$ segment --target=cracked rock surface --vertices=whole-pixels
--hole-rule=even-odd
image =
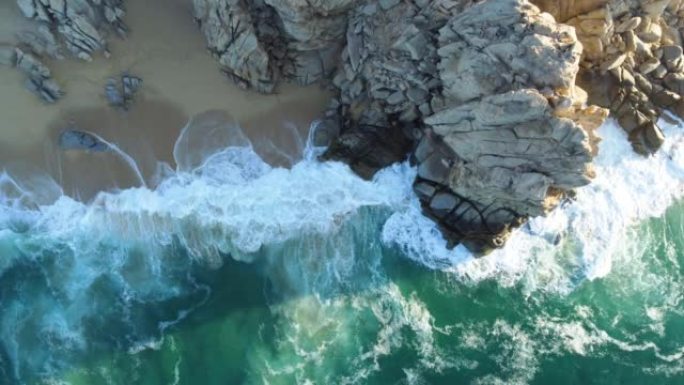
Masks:
[[[347,13],[361,0],[193,0],[195,17],[207,41],[209,49],[218,60],[222,69],[241,86],[266,93],[273,92],[278,79],[282,77],[303,85],[308,85],[325,78],[336,68],[340,52],[343,46],[347,22]]]
[[[46,102],[53,103],[64,94],[56,82],[52,79],[50,71],[42,62],[43,57],[63,59],[65,50],[74,56],[84,60],[91,60],[94,53],[100,51],[107,53],[106,35],[110,32],[115,32],[121,36],[125,35],[126,28],[122,20],[124,13],[122,5],[123,0],[16,0],[17,5],[23,15],[34,22],[34,27],[30,30],[21,31],[17,35],[20,47],[0,46],[0,63],[15,67],[26,75],[26,88],[37,95]]]
[[[684,118],[684,58],[682,54],[682,30],[684,26],[684,2],[680,0],[603,0],[597,1],[565,0],[536,0],[538,4],[562,21],[575,27],[579,38],[585,48],[582,64],[581,79],[590,94],[592,102],[608,108],[628,134],[635,150],[645,156],[659,150],[664,140],[663,134],[656,122],[666,109]]]
[[[529,2],[520,0],[499,0],[479,2],[398,2],[391,8],[377,15],[370,10],[358,7],[350,17],[343,62],[333,82],[340,90],[339,104],[335,106],[342,116],[342,135],[323,157],[347,161],[364,177],[394,161],[405,159],[396,142],[413,142],[412,160],[419,166],[414,187],[426,214],[436,221],[451,244],[461,243],[480,254],[503,245],[512,230],[531,216],[543,215],[554,208],[576,188],[588,184],[593,176],[591,162],[597,148],[593,132],[608,115],[604,109],[586,106],[587,94],[575,84],[582,51],[573,28],[558,23]],[[378,132],[383,132],[389,145],[383,148],[376,145]],[[370,146],[378,149],[365,158],[364,149]]]
[[[240,0],[194,0],[194,13],[204,35],[211,53],[217,58],[222,69],[239,85],[244,88],[251,87],[261,92],[268,93],[273,91],[276,79],[274,65],[264,44],[260,39],[255,25],[257,20],[253,15],[258,12],[259,5],[264,5],[260,0],[252,2]],[[264,27],[271,27],[271,23],[263,23]]]
[[[346,127],[339,141],[324,154],[324,159],[341,160],[351,164],[354,169],[362,169],[361,175],[365,177],[390,164],[405,159],[408,152],[398,153],[396,142],[411,143],[421,136],[422,118],[433,114],[432,102],[442,86],[438,68],[437,32],[453,14],[457,14],[470,5],[471,1],[389,1],[377,3],[371,2],[359,7],[350,14],[346,36],[347,44],[342,53],[342,62],[333,79],[333,83],[340,92],[336,107],[342,117],[341,125]],[[356,153],[350,144],[365,147],[377,142],[376,137],[379,131],[386,132],[385,136],[391,140],[390,150],[382,149],[374,153],[372,161],[364,162],[364,157],[349,156]]]
[[[99,51],[106,51],[106,34],[111,31],[125,36],[126,28],[122,20],[124,14],[123,7],[123,0],[100,0],[96,1],[80,0],[17,0],[17,4],[24,16],[39,23],[42,27],[37,28],[35,32],[25,33],[23,39],[34,48],[41,47],[36,52],[44,51],[58,55],[58,45],[63,44],[70,53],[82,59],[90,60],[93,53]]]
[[[63,96],[63,92],[59,86],[52,78],[50,70],[42,63],[38,57],[17,47],[10,45],[0,45],[0,65],[3,65],[15,68],[25,75],[25,87],[47,103],[53,103]]]
[[[443,93],[434,114],[423,120],[433,131],[424,137],[414,155],[419,165],[416,189],[424,204],[425,211],[438,221],[449,238],[466,244],[473,250],[482,251],[502,245],[511,229],[528,217],[543,215],[557,206],[566,194],[574,188],[588,184],[593,176],[591,165],[595,144],[590,133],[596,126],[585,119],[580,123],[581,116],[592,116],[599,124],[606,115],[598,109],[585,109],[586,94],[574,85],[582,49],[572,28],[556,23],[552,17],[525,1],[504,0],[478,4],[451,19],[439,32],[439,70]]]

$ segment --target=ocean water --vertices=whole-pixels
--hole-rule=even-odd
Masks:
[[[623,132],[611,121],[602,126],[596,181],[548,217],[534,219],[515,234],[505,248],[478,260],[461,247],[450,251],[432,223],[422,216],[409,184],[415,171],[409,164],[394,164],[370,181],[359,180],[344,164],[315,161],[319,149],[308,144],[290,168],[272,167],[259,157],[237,125],[190,121],[174,146],[175,167],[163,164],[148,186],[100,193],[93,201],[81,202],[62,193],[60,186],[44,173],[14,168],[0,175],[0,384],[131,384],[684,384],[684,204],[684,132],[680,126],[663,122],[668,140],[660,153],[647,159],[633,155]]]

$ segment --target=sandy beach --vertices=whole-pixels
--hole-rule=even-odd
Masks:
[[[311,123],[327,104],[328,94],[318,86],[304,88],[285,84],[272,96],[239,89],[220,70],[218,64],[206,50],[203,37],[192,17],[191,2],[184,0],[151,0],[128,3],[126,21],[131,31],[125,41],[112,36],[109,40],[111,55],[108,59],[100,54],[90,63],[70,58],[63,60],[44,60],[67,95],[53,105],[46,105],[24,88],[22,74],[12,69],[0,66],[0,115],[3,119],[0,135],[0,167],[12,168],[14,164],[28,164],[45,170],[61,183],[66,192],[86,199],[102,189],[134,185],[136,181],[128,167],[108,154],[63,153],[54,146],[59,132],[70,126],[93,132],[118,145],[138,161],[144,175],[148,177],[153,175],[157,160],[171,162],[172,148],[179,132],[191,116],[213,109],[226,111],[240,123],[248,136],[256,142],[268,139],[285,152],[296,151],[292,130],[285,126],[292,122],[303,136]],[[145,82],[130,111],[121,111],[108,106],[103,93],[106,80],[125,71],[140,77]],[[13,1],[0,3],[0,43],[15,42],[15,33],[26,24]]]

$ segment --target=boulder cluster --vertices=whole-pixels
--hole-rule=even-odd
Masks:
[[[100,51],[108,54],[106,36],[112,32],[123,37],[127,31],[123,21],[123,0],[16,0],[18,8],[25,17],[33,21],[32,29],[22,31],[17,34],[18,46],[0,45],[0,64],[16,67],[27,76],[26,87],[46,102],[51,103],[60,98],[64,93],[59,86],[52,78],[49,70],[42,60],[46,58],[63,59],[65,51],[75,57],[85,60],[92,60],[92,54]]]
[[[25,87],[30,91],[34,93],[47,103],[53,103],[63,95],[63,92],[57,83],[52,78],[51,72],[48,67],[44,65],[36,55],[25,51],[21,48],[5,44],[0,44],[0,65],[9,66],[17,69],[25,75]]]
[[[127,32],[122,19],[124,13],[122,5],[123,0],[100,0],[96,1],[82,0],[16,0],[19,8],[24,16],[38,23],[44,27],[35,29],[35,31],[22,33],[20,37],[22,41],[34,49],[36,53],[48,52],[54,55],[60,55],[59,49],[62,45],[72,54],[80,59],[90,60],[93,53],[107,49],[106,35],[110,30],[122,36]]]
[[[409,159],[418,167],[414,188],[426,214],[436,221],[452,245],[460,243],[480,254],[503,245],[512,230],[530,217],[544,215],[593,179],[592,160],[597,151],[596,130],[611,112],[626,131],[637,152],[646,155],[657,151],[664,139],[656,121],[667,110],[684,118],[684,58],[681,47],[684,24],[684,0],[411,0],[192,0],[194,16],[213,56],[218,60],[221,70],[242,87],[265,93],[274,92],[281,80],[307,85],[318,82],[332,89],[335,94],[314,138],[329,147],[321,159],[343,161],[365,179],[393,162]],[[36,55],[60,56],[62,46],[77,57],[88,59],[93,51],[106,50],[106,32],[125,33],[121,0],[17,0],[24,14],[41,25],[21,41]],[[0,60],[23,69],[39,88],[51,83],[48,70],[19,54],[25,51],[0,48]]]
[[[684,27],[684,0],[536,0],[539,6],[551,13],[560,21],[575,27],[579,39],[584,46],[584,53],[580,81],[589,91],[591,102],[610,109],[611,113],[625,130],[638,153],[648,155],[658,150],[664,141],[663,134],[656,122],[665,110],[684,118],[684,57],[682,53],[682,31]]]

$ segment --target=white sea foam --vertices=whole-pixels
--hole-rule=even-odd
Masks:
[[[623,131],[611,120],[598,131],[602,139],[596,163],[598,176],[592,184],[579,190],[576,201],[556,210],[544,218],[535,218],[514,234],[506,246],[486,258],[476,259],[461,246],[451,251],[434,224],[421,213],[419,204],[410,187],[415,170],[405,164],[395,165],[380,172],[372,182],[364,181],[354,175],[347,166],[335,162],[319,163],[314,158],[319,151],[308,144],[302,159],[290,169],[274,168],[266,164],[253,150],[249,142],[234,123],[227,123],[213,115],[207,120],[191,121],[179,138],[173,153],[179,167],[154,188],[133,188],[113,193],[102,193],[89,205],[61,195],[53,204],[45,204],[46,196],[34,197],[33,189],[24,186],[43,185],[52,197],[62,192],[45,178],[19,179],[6,172],[0,180],[3,191],[14,189],[15,195],[5,192],[0,203],[2,228],[31,228],[34,233],[73,244],[77,241],[93,245],[106,242],[109,237],[128,242],[141,242],[164,247],[177,240],[195,256],[220,264],[221,254],[230,253],[236,258],[246,260],[263,246],[314,233],[321,234],[335,232],[346,219],[363,207],[383,205],[394,212],[383,227],[382,239],[386,244],[398,246],[406,255],[428,267],[449,270],[462,279],[473,281],[496,277],[503,285],[524,281],[532,288],[570,290],[578,280],[605,276],[625,243],[628,228],[642,219],[659,215],[684,192],[684,136],[678,126],[663,123],[667,141],[660,152],[646,159],[634,154]]]
[[[143,243],[153,248],[167,246],[174,240],[182,243],[193,256],[211,259],[220,258],[219,253],[232,253],[234,257],[244,259],[263,246],[314,233],[323,234],[332,233],[362,207],[376,206],[397,207],[407,198],[411,169],[405,166],[396,166],[371,182],[356,177],[347,166],[336,162],[321,163],[312,158],[319,149],[307,148],[304,160],[289,169],[271,167],[262,160],[234,127],[228,125],[229,133],[219,127],[199,124],[200,131],[184,130],[173,151],[179,168],[154,188],[138,187],[111,193],[102,192],[90,203],[83,203],[62,195],[48,205],[43,201],[24,204],[23,200],[32,198],[9,173],[5,172],[0,180],[19,191],[16,199],[5,193],[0,205],[3,215],[2,227],[10,227],[21,219],[34,237],[40,235],[75,246],[80,242],[93,246],[110,241],[126,244]]]
[[[404,163],[384,169],[371,181],[361,180],[344,164],[314,160],[321,149],[307,145],[301,160],[289,169],[271,167],[258,156],[235,124],[206,125],[204,120],[185,129],[173,151],[178,168],[165,168],[155,188],[141,187],[99,194],[91,203],[80,202],[62,194],[58,186],[47,177],[7,170],[0,175],[0,262],[0,275],[12,267],[18,258],[40,259],[50,250],[57,250],[59,271],[46,273],[61,295],[50,300],[51,292],[45,295],[43,306],[56,314],[38,333],[58,333],[61,347],[79,349],[81,319],[90,313],[88,290],[102,276],[111,278],[124,302],[171,299],[182,290],[172,277],[164,277],[164,269],[172,262],[165,251],[180,244],[194,260],[218,266],[227,255],[245,261],[269,254],[269,247],[281,254],[279,258],[293,258],[279,274],[301,294],[321,294],[331,282],[354,286],[354,275],[361,261],[373,265],[367,275],[372,278],[381,254],[373,227],[330,241],[365,208],[374,207],[391,214],[382,227],[383,244],[398,247],[410,258],[430,268],[447,271],[460,280],[475,282],[495,277],[502,285],[524,284],[531,292],[539,289],[566,292],[583,280],[604,277],[634,242],[628,238],[629,228],[644,218],[661,215],[667,207],[684,193],[684,136],[679,127],[663,124],[668,139],[660,152],[646,159],[632,153],[624,133],[611,121],[598,131],[603,140],[597,160],[597,181],[579,190],[576,201],[553,212],[547,218],[536,218],[513,235],[506,247],[485,258],[475,259],[462,246],[450,251],[435,225],[423,215],[410,186],[416,170]],[[329,340],[352,344],[344,332],[352,333],[358,323],[342,317],[357,317],[350,309],[369,309],[380,326],[376,341],[359,355],[358,380],[377,369],[377,360],[400,346],[401,330],[407,328],[416,334],[421,367],[435,370],[466,365],[444,358],[435,348],[431,315],[417,297],[405,296],[392,283],[362,299],[325,299],[306,297],[282,315],[295,326],[313,320],[337,332]],[[0,331],[12,360],[21,361],[18,336],[29,310],[4,306]],[[593,334],[582,335],[571,323],[557,330],[571,351],[580,354],[594,341]],[[528,352],[533,348],[517,341],[519,367],[528,366],[528,371],[516,371],[516,381],[523,382],[532,377],[537,359]],[[307,362],[316,363],[331,341],[325,340],[314,349],[297,345],[302,341],[292,340],[293,350]],[[275,246],[306,237],[313,239],[286,254]],[[501,324],[498,330],[508,339],[528,338],[518,330]],[[142,250],[137,270],[131,274],[128,266],[135,250]],[[375,257],[365,260],[353,250],[360,244]],[[299,328],[293,335],[303,341],[316,337]],[[161,328],[184,317],[184,313],[160,323]],[[269,370],[300,370],[303,363]],[[662,356],[674,359],[681,357],[680,352]],[[416,367],[405,369],[417,376]],[[134,345],[132,353],[145,346]]]
[[[516,231],[503,250],[498,250],[485,258],[475,259],[461,246],[450,252],[445,248],[446,243],[434,225],[421,215],[417,200],[407,209],[396,212],[386,223],[383,234],[383,241],[397,245],[411,258],[427,266],[449,270],[462,279],[476,282],[493,277],[506,286],[522,281],[530,290],[543,289],[563,292],[573,289],[578,281],[607,276],[615,259],[622,257],[630,244],[637,241],[628,237],[630,228],[641,220],[662,215],[673,202],[684,194],[684,133],[681,126],[661,122],[667,139],[661,150],[650,158],[641,157],[633,152],[625,134],[614,121],[609,121],[600,128],[598,133],[602,139],[599,154],[595,161],[597,176],[593,183],[578,190],[576,201],[559,208],[546,217],[531,219],[528,225]],[[561,244],[554,244],[559,237]]]
[[[295,239],[330,239],[365,207],[402,207],[410,190],[410,167],[398,165],[383,173],[374,181],[363,181],[342,163],[319,163],[314,157],[322,149],[307,145],[301,160],[290,169],[270,167],[255,152],[238,127],[215,114],[190,122],[178,140],[174,152],[177,168],[159,167],[162,172],[154,188],[140,187],[98,194],[91,202],[82,202],[65,195],[48,176],[7,169],[0,174],[0,251],[7,251],[0,259],[0,275],[17,266],[33,266],[43,270],[34,280],[25,280],[14,297],[3,298],[3,312],[0,316],[0,337],[7,352],[14,364],[45,372],[44,357],[23,346],[35,346],[36,351],[69,352],[82,350],[83,320],[94,317],[114,317],[112,321],[126,323],[132,334],[136,333],[135,319],[129,319],[130,307],[167,300],[202,289],[185,273],[178,274],[174,269],[189,270],[195,262],[216,267],[229,255],[237,260],[250,261],[266,246],[277,245]],[[323,264],[330,272],[316,285],[325,287],[329,279],[339,281],[348,277],[347,249],[354,249],[351,239],[326,246],[331,258]],[[143,330],[129,348],[134,353],[154,346],[145,343],[158,341],[165,328],[183,318],[187,313],[177,313],[158,320],[158,330]],[[101,311],[95,306],[99,300],[123,303],[106,309],[116,314],[95,314]],[[32,317],[33,310],[47,317],[42,324],[23,323],[23,319]],[[32,308],[24,306],[21,292],[25,289],[33,291]],[[311,255],[319,253],[322,242],[303,251]],[[22,378],[20,367],[14,366],[14,377]],[[320,264],[322,258],[310,258],[311,263]],[[19,340],[22,335],[39,341]],[[287,265],[293,270],[297,259]],[[363,233],[374,236],[375,229]],[[169,250],[183,250],[187,255]]]

